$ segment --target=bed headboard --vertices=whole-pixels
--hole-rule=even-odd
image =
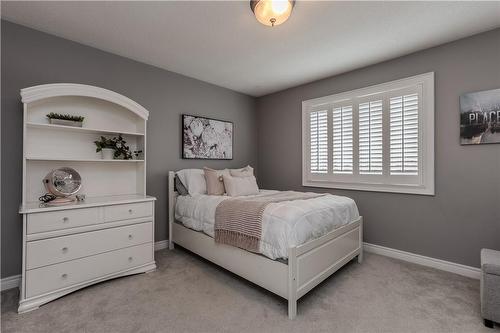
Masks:
[[[173,233],[173,224],[175,221],[175,204],[176,198],[178,194],[175,188],[175,179],[176,171],[169,171],[168,174],[168,218],[169,244],[169,249],[173,249],[172,237]]]

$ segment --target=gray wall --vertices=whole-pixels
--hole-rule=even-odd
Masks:
[[[479,252],[482,247],[500,249],[500,145],[459,146],[459,96],[466,92],[500,88],[500,28],[492,31],[392,60],[259,98],[257,102],[258,118],[258,153],[259,167],[258,174],[261,185],[266,188],[281,189],[312,190],[301,186],[301,101],[385,82],[431,71],[435,71],[435,154],[436,196],[427,196],[354,191],[324,190],[332,193],[349,196],[356,200],[365,223],[365,241],[371,243],[473,266],[479,266]]]
[[[65,82],[83,83],[107,88],[130,97],[150,111],[150,121],[148,125],[148,193],[157,197],[156,214],[156,241],[167,238],[166,222],[167,170],[191,167],[235,167],[247,164],[258,165],[259,184],[265,188],[311,190],[301,187],[301,101],[431,71],[436,72],[436,197],[356,191],[324,190],[333,193],[350,196],[357,201],[361,213],[365,218],[365,241],[372,243],[474,266],[479,266],[479,248],[484,247],[500,249],[500,145],[459,146],[459,130],[458,98],[463,92],[500,88],[500,29],[382,63],[259,98],[255,99],[235,92],[7,22],[2,21],[1,160],[1,277],[20,274],[22,225],[17,212],[21,197],[22,155],[22,107],[19,94],[21,88],[44,83]],[[235,123],[234,161],[197,161],[180,159],[180,113],[192,113],[230,120]]]
[[[17,209],[21,201],[22,167],[22,106],[19,93],[21,88],[48,83],[67,82],[89,84],[113,90],[134,100],[150,111],[150,120],[148,124],[148,134],[147,193],[158,198],[156,206],[156,240],[167,239],[167,171],[183,168],[207,166],[216,167],[237,167],[257,163],[255,102],[254,98],[177,74],[111,54],[86,46],[7,22],[1,21],[1,77],[2,83],[1,146],[1,205],[1,277],[21,273],[22,233],[22,221]],[[235,126],[234,161],[206,161],[184,160],[180,159],[180,117],[182,113],[198,114],[233,121]]]

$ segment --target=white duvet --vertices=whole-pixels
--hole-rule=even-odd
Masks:
[[[272,259],[287,258],[288,254],[288,248],[300,245],[310,240],[318,238],[339,227],[355,220],[360,216],[355,202],[347,197],[328,194],[311,199],[288,201],[269,204],[264,211],[262,225],[262,236],[260,248],[260,253]],[[175,218],[185,226],[198,231],[201,231],[214,238],[215,209],[221,201],[231,198],[227,196],[220,196],[197,194],[193,196],[178,196],[175,208]],[[279,191],[261,190],[259,195],[272,193]],[[256,196],[245,196],[243,199]]]

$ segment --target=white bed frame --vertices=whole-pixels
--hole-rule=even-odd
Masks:
[[[299,246],[288,249],[288,263],[270,259],[262,255],[257,254],[232,246],[217,243],[209,236],[201,232],[190,229],[175,221],[175,202],[177,194],[174,188],[174,182],[175,172],[171,171],[169,175],[169,249],[174,249],[174,243],[284,298],[288,300],[288,315],[290,319],[296,318],[297,308],[296,301],[356,256],[360,264],[363,258],[362,241],[362,217],[327,234]]]

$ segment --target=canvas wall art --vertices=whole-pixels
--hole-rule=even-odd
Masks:
[[[467,93],[460,96],[460,139],[462,145],[475,144],[500,143],[500,89],[481,91],[477,92]]]
[[[233,123],[231,122],[189,115],[182,115],[183,132],[182,149],[182,157],[186,159],[210,159],[231,160],[233,157]]]

